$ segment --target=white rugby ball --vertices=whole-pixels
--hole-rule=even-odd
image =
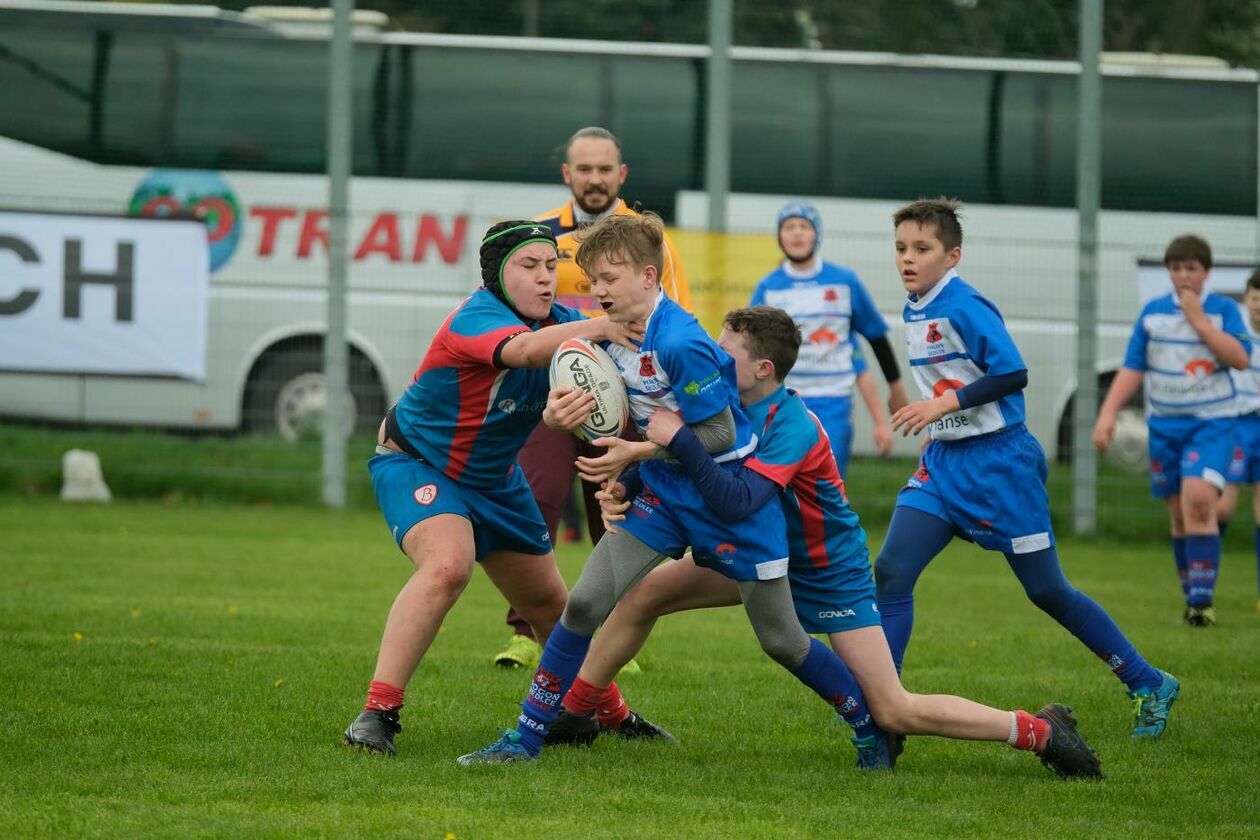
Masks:
[[[562,387],[578,388],[596,397],[596,405],[585,421],[573,431],[575,435],[589,441],[602,437],[620,436],[625,428],[629,405],[628,395],[619,370],[610,355],[601,347],[586,339],[572,338],[563,342],[553,356],[549,371],[551,388]]]

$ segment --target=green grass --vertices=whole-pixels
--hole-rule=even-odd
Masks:
[[[1110,778],[1101,784],[1061,783],[1029,756],[999,745],[912,738],[894,776],[857,774],[847,736],[821,703],[760,654],[739,609],[665,618],[641,657],[646,673],[622,684],[634,707],[681,737],[681,746],[601,741],[589,750],[557,749],[535,765],[461,770],[452,761],[512,723],[527,677],[494,669],[488,660],[505,638],[502,601],[480,574],[458,604],[410,688],[397,760],[347,752],[339,734],[361,704],[387,608],[408,570],[374,512],[152,502],[75,506],[9,495],[0,499],[0,703],[5,735],[0,751],[0,834],[7,836],[402,836],[430,838],[953,836],[1257,836],[1260,814],[1253,791],[1260,726],[1254,563],[1245,551],[1228,554],[1218,605],[1222,624],[1206,632],[1179,626],[1179,594],[1166,550],[1150,544],[1064,542],[1062,547],[1069,578],[1103,603],[1153,662],[1178,674],[1185,689],[1167,736],[1159,744],[1129,741],[1129,704],[1106,668],[1026,601],[1001,558],[957,543],[927,571],[919,587],[918,625],[905,676],[912,691],[961,693],[996,706],[1035,708],[1052,699],[1072,703]],[[571,581],[580,566],[581,553],[564,550],[561,565]]]
[[[71,448],[89,449],[99,454],[108,483],[116,498],[296,505],[318,505],[321,498],[321,448],[318,440],[291,444],[268,436],[186,436],[159,432],[41,427],[34,424],[0,423],[0,493],[34,497],[56,497],[61,485],[61,455]],[[1157,541],[1168,531],[1164,507],[1149,497],[1146,474],[1127,472],[1104,463],[1099,475],[1098,518],[1101,535]],[[857,458],[851,463],[848,480],[850,499],[868,521],[887,521],[898,490],[915,468],[914,460]],[[349,442],[346,467],[348,504],[354,509],[375,510],[375,504],[364,465],[373,452],[374,438],[358,435]],[[1066,465],[1052,464],[1049,481],[1052,518],[1059,534],[1072,531],[1072,472]],[[1230,537],[1241,550],[1251,541],[1250,528],[1239,528]],[[1245,494],[1238,506],[1244,521],[1251,504]]]

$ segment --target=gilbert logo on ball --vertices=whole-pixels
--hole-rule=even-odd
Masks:
[[[568,339],[560,345],[553,357],[549,370],[551,387],[565,387],[581,389],[594,397],[596,402],[590,414],[573,433],[587,440],[620,435],[624,429],[629,403],[625,385],[618,367],[606,351],[597,345],[584,339]]]

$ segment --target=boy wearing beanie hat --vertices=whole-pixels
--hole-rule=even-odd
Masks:
[[[393,755],[404,688],[478,564],[545,640],[566,602],[566,587],[557,570],[545,524],[516,461],[517,453],[540,420],[549,389],[546,367],[561,342],[576,337],[627,344],[642,333],[606,318],[586,319],[577,311],[555,303],[557,242],[547,225],[519,219],[492,226],[481,243],[482,286],[451,313],[433,339],[411,383],[381,424],[376,455],[368,462],[375,494],[394,540],[416,568],[390,609],[365,707],[344,733],[344,744]]]

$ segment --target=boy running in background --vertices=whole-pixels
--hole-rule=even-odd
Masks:
[[[1253,511],[1255,519],[1255,550],[1257,562],[1257,586],[1260,593],[1260,269],[1251,275],[1246,284],[1243,300],[1246,316],[1244,322],[1249,334],[1250,363],[1247,371],[1230,371],[1235,379],[1239,409],[1239,416],[1236,427],[1236,446],[1227,477],[1228,482],[1217,507],[1217,516],[1222,540],[1235,510],[1241,484],[1251,484],[1253,493]],[[1260,612],[1260,594],[1255,608]]]
[[[822,238],[822,222],[817,210],[810,204],[799,200],[782,207],[777,217],[777,240],[785,258],[780,267],[760,281],[752,295],[749,306],[770,305],[785,310],[799,326],[804,340],[798,362],[786,383],[804,399],[807,407],[823,422],[842,478],[846,474],[852,443],[852,394],[856,379],[865,369],[855,335],[861,335],[869,342],[889,387],[889,411],[905,406],[907,398],[893,350],[887,336],[889,328],[864,286],[852,270],[823,261],[818,252]],[[874,422],[877,450],[884,455],[892,445],[891,435],[886,434],[888,419],[873,397],[874,384],[868,373],[859,388]]]
[[[1209,244],[1198,236],[1186,235],[1174,239],[1165,251],[1164,262],[1170,273],[1173,291],[1146,304],[1136,322],[1121,371],[1117,373],[1101,407],[1093,436],[1095,445],[1104,453],[1114,437],[1117,412],[1143,383],[1148,421],[1152,495],[1166,502],[1170,518],[1173,553],[1186,605],[1183,619],[1192,626],[1206,627],[1215,624],[1214,591],[1222,551],[1216,511],[1234,451],[1238,406],[1235,385],[1229,369],[1246,370],[1250,360],[1250,340],[1233,300],[1204,291],[1213,260]]]
[[[956,535],[1003,554],[1031,601],[1074,635],[1125,683],[1136,712],[1132,737],[1159,737],[1166,727],[1169,709],[1180,691],[1177,679],[1148,665],[1102,607],[1068,583],[1055,550],[1045,485],[1047,466],[1042,447],[1025,427],[1023,391],[1028,371],[996,307],[960,277],[955,268],[961,258],[962,233],[955,200],[942,198],[915,202],[894,213],[896,262],[908,299],[903,312],[911,367],[924,399],[893,413],[892,424],[904,434],[930,431],[917,471],[901,490],[875,570],[883,625],[899,671],[913,626],[914,584],[927,565]]]
[[[1002,712],[953,695],[912,695],[902,688],[881,628],[865,534],[848,502],[825,434],[819,421],[782,381],[796,360],[802,337],[793,320],[782,310],[761,306],[729,312],[718,342],[734,360],[741,401],[760,436],[758,451],[736,472],[721,470],[675,413],[657,409],[646,428],[649,440],[668,447],[694,481],[714,515],[735,522],[778,500],[786,517],[790,552],[789,577],[796,614],[805,632],[828,635],[832,647],[851,671],[833,705],[854,731],[860,769],[891,769],[900,750],[900,738],[889,739],[884,732],[995,741],[1037,753],[1046,765],[1062,776],[1100,777],[1098,760],[1078,736],[1068,707],[1052,703],[1033,716],[1024,711]],[[618,604],[591,648],[548,741],[589,742],[600,730],[601,722],[615,731],[627,709],[612,679],[619,667],[640,649],[659,616],[680,611],[739,604],[737,584],[687,557],[656,568]],[[609,528],[626,519],[622,484],[599,494]]]

